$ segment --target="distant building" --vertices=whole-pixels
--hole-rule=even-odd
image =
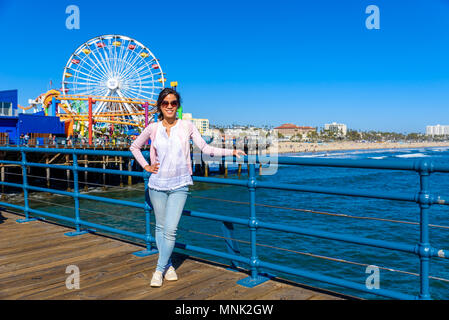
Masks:
[[[66,127],[64,122],[61,122],[59,117],[55,116],[45,116],[44,111],[34,114],[30,114],[20,113],[17,117],[0,116],[0,133],[4,133],[8,134],[9,142],[11,144],[18,144],[20,135],[23,134],[52,134],[60,136],[64,136]]]
[[[65,123],[60,121],[60,118],[55,116],[45,116],[44,111],[33,114],[18,113],[18,90],[10,90],[8,91],[0,91],[0,135],[7,141],[3,141],[12,144],[18,144],[20,135],[23,134],[46,134],[65,135]]]
[[[439,135],[449,135],[449,125],[444,125],[436,124],[438,125],[430,126],[426,126],[426,135],[432,135],[430,136]]]
[[[234,139],[238,143],[244,143],[244,141],[248,141],[248,139],[252,141],[258,141],[262,142],[266,138],[269,131],[265,130],[261,128],[250,126],[241,126],[235,125],[231,128],[223,129],[224,133],[224,136],[228,139]],[[223,134],[220,133],[220,136],[223,136]]]
[[[182,119],[184,120],[188,120],[192,121],[200,133],[202,135],[209,136],[213,135],[212,134],[209,127],[209,120],[207,119],[199,119],[193,118],[191,113],[183,113],[182,115]]]
[[[305,126],[296,126],[295,124],[287,123],[280,126],[273,128],[276,137],[279,134],[283,135],[284,137],[289,138],[298,134],[302,135],[303,138],[307,136],[308,133],[312,132],[316,132],[316,128],[315,127]]]
[[[192,120],[192,114],[190,113],[182,113],[182,119],[185,120]]]
[[[337,133],[337,135],[342,136],[346,136],[347,132],[347,126],[344,124],[339,124],[335,122],[334,122],[330,124],[325,124],[324,129],[329,131]]]

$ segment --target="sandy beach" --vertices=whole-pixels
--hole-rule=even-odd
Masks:
[[[358,150],[381,149],[408,148],[416,148],[439,147],[449,147],[449,142],[411,142],[409,143],[405,142],[401,143],[383,142],[352,142],[348,141],[342,142],[316,143],[290,142],[278,142],[278,153],[287,153],[310,152],[336,151],[343,150]],[[275,151],[270,147],[269,152]]]

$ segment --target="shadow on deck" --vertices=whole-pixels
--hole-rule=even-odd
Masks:
[[[0,299],[6,300],[19,299],[55,299],[59,300],[78,299],[147,299],[154,300],[158,299],[169,300],[181,299],[196,300],[301,300],[316,299],[325,300],[350,299],[350,297],[277,278],[268,281],[253,288],[249,288],[238,285],[237,281],[248,276],[244,273],[227,270],[228,266],[175,252],[172,257],[180,280],[172,282],[165,281],[161,288],[152,288],[149,284],[156,265],[157,255],[138,257],[131,254],[142,249],[139,245],[95,234],[86,234],[74,237],[68,237],[63,234],[74,230],[56,224],[38,221],[17,224],[18,215],[2,211],[0,215]],[[68,290],[66,286],[66,279],[73,273],[66,273],[66,268],[71,265],[78,266],[80,273],[80,288]]]

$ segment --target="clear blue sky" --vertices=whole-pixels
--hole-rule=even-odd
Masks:
[[[0,0],[0,25],[1,35],[0,66],[0,90],[19,89],[19,103],[26,105],[29,98],[34,98],[47,89],[49,81],[60,84],[63,69],[72,52],[85,41],[99,35],[116,33],[132,37],[146,45],[159,59],[168,81],[177,80],[184,102],[184,110],[199,118],[209,118],[211,123],[221,125],[228,124],[279,125],[286,122],[320,127],[331,121],[346,123],[349,128],[364,130],[388,130],[400,132],[423,132],[428,124],[449,124],[449,0],[340,0],[213,1],[178,0],[166,1],[86,1],[82,0],[32,1]],[[366,7],[372,3],[380,8],[380,30],[369,30],[365,27]],[[81,22],[79,30],[68,30],[65,25],[67,5],[79,5]]]

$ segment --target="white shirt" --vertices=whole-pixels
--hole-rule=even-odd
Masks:
[[[176,123],[170,130],[170,136],[166,133],[166,128],[162,125],[162,121],[159,122],[154,141],[152,141],[156,150],[156,160],[159,164],[159,168],[157,173],[152,173],[149,179],[148,187],[158,190],[171,190],[193,184],[188,165],[183,154],[181,143],[178,133],[180,121],[178,119]]]

